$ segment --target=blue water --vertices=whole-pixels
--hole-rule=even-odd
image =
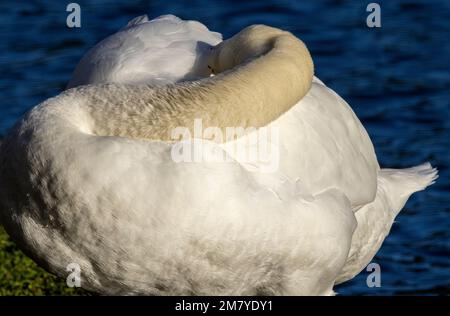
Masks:
[[[435,185],[411,198],[374,261],[381,265],[381,288],[370,288],[366,286],[367,271],[362,273],[352,281],[336,288],[343,295],[357,294],[370,295],[395,294],[450,294],[450,73],[450,1],[377,1],[381,6],[382,27],[375,29],[366,27],[366,5],[371,1],[290,1],[198,1],[78,1],[82,10],[82,28],[70,29],[65,26],[67,1],[1,1],[0,5],[0,136],[27,110],[43,100],[59,93],[65,86],[77,62],[86,50],[136,16],[146,13],[151,17],[171,13],[186,19],[200,20],[211,29],[222,33],[228,37],[249,24],[264,23],[291,31],[303,39],[311,51],[315,62],[317,75],[349,102],[367,129],[373,141],[381,165],[397,168],[406,167],[429,161],[440,169],[440,177]]]

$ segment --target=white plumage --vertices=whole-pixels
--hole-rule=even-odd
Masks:
[[[231,162],[176,163],[170,156],[173,143],[93,135],[90,116],[80,110],[85,96],[76,89],[42,104],[30,112],[5,139],[0,152],[0,189],[1,219],[8,231],[30,256],[56,274],[66,276],[66,265],[73,262],[81,266],[83,287],[106,294],[157,294],[242,295],[265,294],[332,295],[333,284],[349,280],[367,265],[378,250],[389,231],[395,217],[411,194],[426,187],[436,179],[438,173],[428,164],[404,170],[380,169],[369,136],[347,103],[315,77],[311,87],[304,98],[268,126],[279,130],[279,168],[273,173],[258,172],[258,162],[251,164],[239,160],[231,148],[234,142],[245,142],[252,134],[233,142],[218,144],[203,141],[203,145],[236,159]],[[221,37],[198,22],[183,21],[173,16],[164,16],[151,21],[145,16],[134,19],[129,25],[91,49],[76,68],[69,87],[110,82],[120,84],[164,84],[190,80],[209,75],[205,64],[211,47],[221,42]]]
[[[143,83],[155,83],[163,84],[182,80],[194,79],[206,76],[207,68],[199,69],[198,62],[205,58],[205,53],[209,53],[209,46],[218,44],[222,39],[219,33],[211,32],[201,23],[194,21],[183,21],[174,16],[168,15],[149,21],[146,15],[134,19],[118,32],[99,43],[84,56],[77,67],[68,87],[69,88],[88,83],[105,83],[109,82],[138,84]]]

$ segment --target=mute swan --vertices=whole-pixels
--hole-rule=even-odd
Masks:
[[[251,295],[255,294],[332,295],[334,284],[346,281],[361,271],[375,254],[389,231],[395,217],[411,194],[428,186],[437,178],[437,171],[427,164],[408,169],[380,169],[372,144],[365,130],[346,102],[313,75],[313,64],[306,46],[290,33],[266,26],[250,26],[226,41],[198,22],[184,21],[169,15],[150,21],[145,16],[134,19],[124,28],[92,48],[78,65],[66,91],[38,105],[25,115],[8,134],[0,148],[0,219],[8,232],[29,256],[55,274],[66,277],[68,263],[77,263],[81,269],[81,287],[104,294],[146,294]],[[266,173],[253,170],[226,146],[249,137],[251,133],[226,143],[204,142],[205,146],[224,153],[231,159],[225,162],[177,163],[171,157],[170,131],[179,126],[191,127],[195,118],[202,118],[205,125],[223,128],[230,126],[276,127],[279,131],[279,164],[276,172]]]

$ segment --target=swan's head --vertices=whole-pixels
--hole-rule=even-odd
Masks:
[[[208,62],[208,67],[213,74],[216,74],[233,68],[250,60],[251,59],[264,54],[269,51],[273,44],[274,36],[286,32],[275,28],[263,25],[253,25],[248,27],[247,27],[232,37],[211,48],[211,53]]]

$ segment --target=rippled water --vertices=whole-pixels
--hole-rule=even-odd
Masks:
[[[365,281],[368,273],[364,272],[352,281],[337,288],[340,294],[450,294],[450,288],[450,164],[450,1],[379,1],[382,13],[382,28],[370,29],[365,25],[367,1],[234,1],[107,1],[78,1],[82,9],[82,28],[70,29],[65,26],[67,1],[42,1],[0,2],[0,96],[0,135],[4,133],[26,110],[44,100],[59,93],[65,86],[77,62],[88,48],[115,31],[133,17],[146,13],[151,17],[171,13],[186,19],[198,20],[227,37],[252,23],[264,23],[292,31],[307,43],[315,62],[317,75],[349,102],[367,129],[373,141],[381,166],[401,168],[429,161],[440,169],[440,177],[435,185],[411,198],[374,261],[381,265],[382,287],[368,288]]]

